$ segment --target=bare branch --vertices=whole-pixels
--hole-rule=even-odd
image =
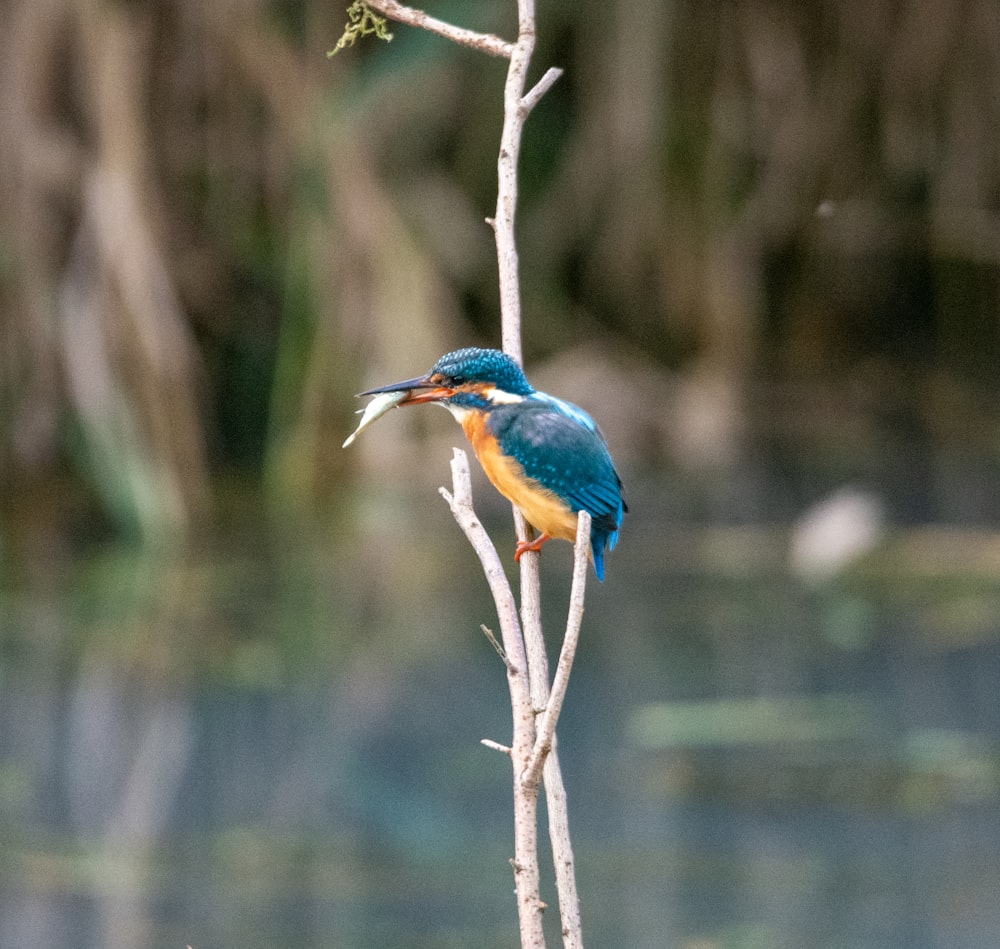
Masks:
[[[494,598],[500,624],[502,641],[509,673],[523,678],[526,671],[526,661],[516,603],[496,548],[488,534],[476,515],[472,504],[471,481],[468,457],[461,449],[455,448],[451,465],[453,481],[453,494],[442,487],[439,491],[448,503],[453,515],[479,558]]]
[[[521,307],[517,253],[515,239],[515,216],[517,197],[517,170],[523,126],[531,110],[559,76],[552,69],[525,95],[527,67],[534,49],[535,35],[534,0],[517,0],[519,29],[517,45],[511,55],[504,95],[504,120],[498,159],[498,188],[496,212],[489,222],[494,232],[498,261],[503,349],[518,361],[522,361],[521,328]],[[550,837],[555,868],[564,949],[582,949],[582,933],[564,789],[553,735],[549,742],[552,751],[542,756]],[[521,620],[527,657],[531,698],[536,710],[549,706],[548,666],[541,622],[538,555],[527,554],[521,557]],[[528,540],[528,525],[515,507],[514,518],[518,540]],[[527,791],[537,788],[537,778],[522,785],[518,769],[519,759],[513,758],[516,796],[518,786]],[[531,911],[531,905],[522,901],[519,887],[519,905],[523,913]],[[525,922],[522,914],[522,945],[524,941]]]
[[[480,743],[486,747],[500,752],[510,756],[511,754],[511,748],[489,739],[481,739]]]
[[[527,551],[521,557],[520,615],[528,664],[529,685],[533,706],[537,714],[541,713],[547,705],[549,693],[549,669],[541,616],[541,592],[539,572],[539,552]],[[520,511],[514,507],[515,529],[519,538],[530,538],[529,528]]]
[[[507,659],[506,655],[502,646],[491,629],[480,623],[480,628],[492,645],[506,666],[510,669],[510,665]]]
[[[549,834],[556,880],[564,949],[583,949],[581,920],[569,826],[567,799],[558,757],[555,729],[557,715],[551,715],[552,701],[549,694],[547,660],[541,629],[537,563],[525,564],[526,557],[522,557],[521,615],[525,638],[533,706],[540,712],[540,731],[551,732],[550,740],[536,741],[526,772],[531,772],[544,762],[542,771],[548,816]],[[574,550],[574,571],[566,638],[571,641],[569,650],[564,643],[557,670],[564,670],[559,683],[553,685],[564,695],[582,616],[588,556],[590,517],[584,513],[578,520],[577,541]],[[528,781],[529,788],[538,785],[536,776]],[[557,696],[555,702],[561,707],[563,697]],[[548,724],[543,720],[548,712]]]
[[[478,50],[492,56],[510,59],[514,48],[513,45],[492,34],[480,33],[453,25],[430,16],[421,10],[401,4],[393,0],[366,0],[367,6],[389,18],[401,23],[433,32],[452,41]]]
[[[513,738],[509,753],[513,763],[514,825],[515,856],[511,863],[514,871],[522,949],[545,949],[542,915],[543,905],[539,898],[539,871],[537,851],[538,799],[538,784],[528,785],[518,779],[528,765],[535,742],[535,714],[528,685],[525,651],[515,600],[495,547],[475,513],[472,503],[470,472],[466,452],[456,448],[451,462],[453,491],[439,490],[448,502],[453,515],[478,556],[494,598],[506,657],[507,677],[511,700],[513,723]]]
[[[514,723],[514,739],[509,750],[514,772],[515,857],[511,862],[515,875],[522,949],[544,949],[537,851],[537,795],[543,771],[550,818],[550,831],[559,897],[564,949],[583,949],[564,788],[555,749],[555,728],[566,689],[582,616],[588,550],[579,538],[589,536],[589,516],[581,513],[569,619],[559,664],[554,695],[549,694],[547,658],[541,622],[538,556],[531,553],[521,558],[521,606],[520,623],[515,600],[494,546],[472,509],[468,462],[464,452],[456,449],[452,463],[453,493],[440,489],[479,558],[496,604],[504,650],[484,628],[507,665]],[[504,117],[498,160],[498,185],[496,214],[486,220],[494,232],[497,252],[502,324],[502,349],[522,363],[520,290],[515,233],[518,158],[524,124],[530,112],[562,73],[552,68],[525,94],[528,67],[535,45],[534,0],[518,0],[518,42],[512,46],[496,38],[457,29],[392,0],[368,0],[370,6],[392,19],[436,32],[461,43],[510,59],[504,91]],[[518,540],[526,540],[530,529],[518,509],[513,509]],[[535,738],[536,716],[540,711],[545,729],[541,743]],[[487,739],[483,744],[505,750]]]
[[[542,97],[562,75],[563,70],[556,67],[550,67],[536,84],[521,100],[521,109],[526,116],[535,106]]]
[[[563,949],[583,949],[582,927],[575,873],[575,862],[570,838],[567,800],[559,762],[557,740],[553,735],[551,747],[545,761],[543,777],[548,817],[550,843],[555,874],[563,939]]]
[[[566,630],[550,694],[538,724],[535,743],[529,765],[521,780],[533,784],[539,780],[546,756],[553,744],[556,726],[565,696],[578,642],[584,607],[591,521],[590,515],[581,509],[578,518],[578,528],[574,551],[574,568]]]
[[[523,128],[527,115],[521,104],[525,86],[528,67],[535,43],[534,0],[518,0],[519,35],[517,43],[511,53],[504,93],[504,117],[498,159],[498,190],[494,229],[498,261],[503,350],[522,363],[521,328],[521,308],[518,266],[514,224],[517,199],[517,169]]]

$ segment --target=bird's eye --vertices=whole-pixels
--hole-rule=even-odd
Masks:
[[[463,385],[466,381],[464,377],[455,375],[450,378],[450,382],[453,387],[457,387]]]

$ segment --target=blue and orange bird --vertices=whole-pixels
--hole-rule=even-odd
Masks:
[[[626,506],[621,483],[605,440],[593,419],[578,406],[534,389],[515,360],[499,350],[466,347],[441,357],[426,375],[366,391],[361,396],[406,392],[398,406],[437,403],[447,408],[460,423],[486,475],[499,492],[517,506],[539,535],[534,541],[518,541],[515,560],[528,550],[537,551],[552,537],[575,542],[578,511],[585,510],[591,515],[591,550],[596,576],[604,581],[604,552],[615,547]]]

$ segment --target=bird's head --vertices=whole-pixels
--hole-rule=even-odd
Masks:
[[[534,392],[519,365],[507,354],[494,349],[468,348],[443,355],[425,375],[369,390],[359,394],[364,396],[385,393],[408,391],[407,395],[397,404],[401,406],[437,402],[457,412],[468,410],[486,410],[495,404],[519,401]]]

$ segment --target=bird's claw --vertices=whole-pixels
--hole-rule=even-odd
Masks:
[[[543,533],[533,540],[527,541],[518,541],[514,556],[514,561],[519,562],[522,555],[527,552],[540,552],[542,547],[547,541],[551,539],[550,535]]]

